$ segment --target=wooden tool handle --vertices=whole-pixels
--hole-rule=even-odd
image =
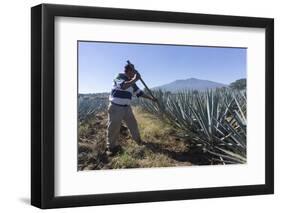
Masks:
[[[155,99],[156,99],[152,93],[151,91],[141,77],[140,80],[151,96]],[[135,72],[139,73],[134,67],[132,63],[131,64],[129,60],[127,60],[128,65],[129,65],[133,68]]]

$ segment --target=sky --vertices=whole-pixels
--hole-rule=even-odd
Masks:
[[[198,46],[176,45],[138,44],[128,43],[94,42],[78,41],[78,66],[79,88],[79,93],[91,93],[110,92],[112,87],[113,80],[116,75],[123,72],[127,60],[134,64],[136,69],[138,70],[146,84],[151,88],[172,82],[176,80],[181,80],[191,78],[214,81],[219,83],[228,84],[240,78],[246,78],[246,57],[247,49],[243,48],[229,48]],[[137,82],[137,85],[142,88],[141,82]]]

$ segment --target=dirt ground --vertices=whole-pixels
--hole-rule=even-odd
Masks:
[[[139,144],[132,140],[128,129],[124,123],[120,129],[119,143],[122,147],[122,150],[113,157],[107,157],[104,152],[105,151],[107,119],[107,113],[103,112],[96,114],[95,117],[79,127],[78,156],[78,171],[87,170],[112,169],[133,168],[169,167],[180,166],[205,165],[210,164],[205,155],[199,153],[191,146],[189,142],[179,136],[177,131],[157,118],[150,114],[142,111],[138,108],[133,108],[134,113],[138,122],[141,135],[143,142]]]

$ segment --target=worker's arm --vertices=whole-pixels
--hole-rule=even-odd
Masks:
[[[157,102],[157,99],[151,96],[144,93],[140,96],[140,97],[148,99],[152,101]]]
[[[136,73],[134,77],[130,80],[128,81],[124,81],[121,86],[121,89],[125,90],[131,86],[137,82],[135,81],[138,81],[141,77],[139,73]]]

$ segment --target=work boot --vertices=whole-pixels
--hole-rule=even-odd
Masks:
[[[121,151],[122,151],[122,147],[119,145],[117,146],[116,146],[112,148],[106,148],[105,152],[107,156],[111,157],[115,155]]]
[[[140,138],[134,141],[139,145],[142,145],[146,143],[141,139]]]

